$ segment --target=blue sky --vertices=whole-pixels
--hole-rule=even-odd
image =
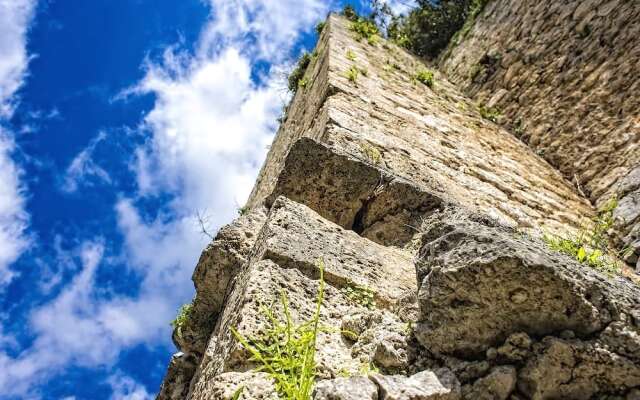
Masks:
[[[312,48],[317,39],[313,27],[332,9],[340,9],[343,4],[316,0],[0,0],[0,303],[0,399],[153,399],[173,351],[169,324],[179,306],[194,296],[190,275],[208,238],[201,233],[195,214],[203,214],[211,232],[232,219],[248,195],[277,127],[276,120],[288,97],[285,78],[300,50]]]

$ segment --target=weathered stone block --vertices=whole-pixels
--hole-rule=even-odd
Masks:
[[[193,307],[185,324],[173,332],[173,339],[176,346],[184,352],[192,353],[199,357],[203,354],[212,331],[217,317],[222,308],[228,285],[234,276],[239,272],[255,242],[259,231],[266,218],[265,211],[260,208],[241,216],[231,223],[221,228],[214,239],[203,252],[196,267],[192,278],[196,289],[196,295],[192,303]]]
[[[422,322],[418,327],[417,338],[433,353],[456,354],[467,356],[484,352],[490,347],[505,340],[510,334],[522,331],[535,335],[544,335],[569,329],[581,338],[600,334],[613,323],[618,322],[635,334],[623,336],[617,334],[618,341],[608,341],[608,345],[625,354],[624,348],[636,348],[640,342],[638,319],[632,316],[640,312],[640,287],[623,277],[611,277],[587,267],[565,256],[550,250],[542,242],[485,220],[469,217],[458,211],[449,210],[428,220],[419,262],[417,268],[420,285],[418,297],[422,313]]]
[[[364,376],[355,376],[357,377],[339,378],[329,380],[325,380],[318,382],[314,389],[313,400],[378,400],[378,387],[368,378]]]
[[[379,386],[379,399],[386,400],[456,400],[460,398],[460,385],[456,377],[448,369],[440,369],[435,371],[425,370],[409,377],[397,375],[388,375],[372,374],[371,379]]]

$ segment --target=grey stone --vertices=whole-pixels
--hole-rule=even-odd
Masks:
[[[502,342],[513,333],[524,332],[530,335],[543,335],[572,329],[578,336],[592,335],[604,330],[609,324],[618,321],[633,331],[638,332],[637,324],[625,314],[626,310],[637,310],[640,305],[640,288],[624,278],[607,276],[551,250],[541,241],[518,234],[510,229],[478,222],[472,218],[452,215],[456,210],[449,210],[431,217],[425,226],[425,239],[417,269],[421,283],[418,295],[422,312],[422,322],[416,325],[416,337],[427,349],[437,354],[477,355]],[[628,335],[616,346],[621,350],[637,346],[639,338]]]
[[[190,399],[195,400],[232,400],[234,395],[240,391],[239,400],[276,400],[280,399],[275,389],[274,383],[267,373],[259,372],[226,372],[216,376],[205,383],[206,387],[202,394],[191,395]]]
[[[189,386],[196,369],[198,361],[194,355],[178,352],[172,356],[164,379],[156,400],[181,400],[186,398],[189,390]]]
[[[222,227],[218,232],[213,240],[203,252],[194,271],[192,279],[196,288],[196,295],[193,301],[193,309],[183,326],[173,332],[172,338],[177,347],[184,352],[192,353],[200,357],[204,352],[217,317],[222,308],[228,285],[239,271],[242,265],[246,260],[257,238],[259,232],[266,218],[264,208],[259,208],[239,217],[230,224]]]
[[[357,376],[346,378],[339,378],[319,381],[315,386],[312,398],[315,400],[378,400],[378,388],[369,378],[362,376]]]
[[[516,369],[512,366],[499,366],[492,369],[488,375],[475,381],[469,388],[463,391],[463,398],[471,400],[506,400],[516,387],[517,374]]]
[[[539,344],[534,347],[535,357],[531,358],[519,373],[517,386],[520,391],[535,400],[559,398],[566,399],[587,399],[603,393],[623,393],[631,388],[640,386],[640,363],[613,353],[604,346],[596,341],[563,340],[551,337],[547,337]]]
[[[379,386],[379,400],[455,400],[460,398],[460,384],[454,375],[448,369],[440,369],[433,371],[423,371],[409,377],[398,375],[391,376],[378,374],[374,374],[369,377]]]

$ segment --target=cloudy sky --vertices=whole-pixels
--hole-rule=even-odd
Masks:
[[[284,81],[292,63],[302,50],[312,48],[317,38],[313,28],[329,11],[343,8],[340,1],[311,0],[0,0],[0,399],[147,399],[155,396],[171,354],[175,351],[170,339],[170,324],[179,306],[194,296],[190,276],[207,238],[200,233],[195,213],[205,214],[211,232],[232,219],[246,199],[277,127],[276,120],[288,96]]]

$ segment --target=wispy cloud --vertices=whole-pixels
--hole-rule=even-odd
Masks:
[[[95,318],[95,303],[92,298],[95,273],[103,257],[104,247],[100,239],[93,242],[85,242],[70,255],[74,259],[79,261],[81,265],[80,272],[61,292],[54,300],[38,308],[32,313],[29,324],[35,338],[34,344],[14,358],[0,348],[0,370],[5,371],[0,376],[0,393],[6,396],[33,396],[34,386],[71,361],[81,365],[102,364],[116,356],[111,335],[106,335],[110,329]]]
[[[10,266],[27,247],[28,239],[25,233],[28,222],[28,215],[24,210],[25,197],[24,188],[20,181],[21,171],[12,158],[15,146],[12,132],[5,127],[6,120],[12,116],[18,101],[16,93],[24,81],[28,65],[28,57],[26,49],[26,36],[35,6],[35,0],[0,0],[0,69],[0,183],[0,251],[0,291],[17,273],[11,270]]]
[[[147,392],[146,388],[130,377],[118,372],[107,380],[112,389],[112,393],[111,400],[149,400],[153,398],[151,394]]]
[[[80,186],[92,186],[95,180],[104,183],[111,183],[111,178],[106,170],[99,166],[93,159],[93,154],[97,145],[105,139],[107,135],[105,131],[100,131],[97,136],[92,139],[85,149],[79,152],[71,162],[67,168],[60,188],[65,192],[70,193],[77,191]]]
[[[9,118],[13,112],[16,102],[15,93],[23,83],[28,65],[28,57],[26,49],[26,36],[35,6],[35,0],[0,0],[0,54],[3,54],[0,58],[0,118]]]

